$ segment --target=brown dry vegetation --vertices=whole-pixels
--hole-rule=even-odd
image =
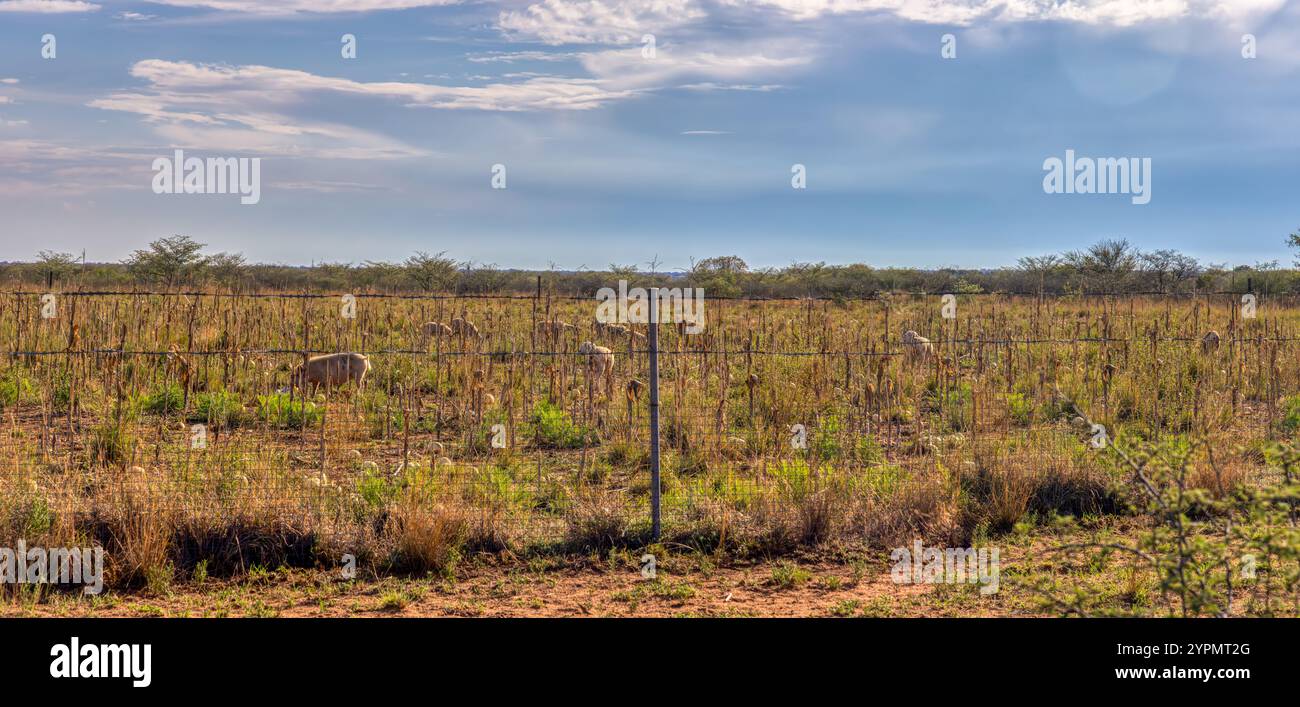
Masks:
[[[113,588],[154,591],[205,576],[238,580],[252,571],[295,566],[333,573],[348,553],[372,576],[447,577],[477,557],[509,563],[639,548],[649,543],[647,406],[645,346],[635,336],[595,331],[592,300],[536,298],[360,298],[355,319],[340,317],[338,298],[124,295],[62,296],[57,319],[41,319],[37,294],[0,296],[0,327],[11,353],[0,365],[0,538],[50,546],[104,545]],[[1090,445],[1090,423],[1104,423],[1111,438],[1147,442],[1192,438],[1217,452],[1212,462],[1199,451],[1190,484],[1217,500],[1276,478],[1264,456],[1269,441],[1292,439],[1300,422],[1299,307],[1282,300],[1261,302],[1259,318],[1241,319],[1235,298],[1076,298],[962,297],[955,320],[941,320],[937,298],[902,296],[869,301],[709,301],[703,334],[661,328],[664,544],[737,562],[848,548],[871,552],[923,538],[928,545],[963,546],[1063,516],[1084,518],[1127,513],[1133,490],[1126,469]],[[362,391],[348,386],[303,401],[300,391],[277,393],[306,352],[366,352],[374,367]],[[588,339],[615,351],[613,386],[592,376],[577,346]],[[898,354],[900,334],[910,328],[932,340],[938,355],[914,361]],[[422,336],[421,323],[461,318],[476,324],[481,336]],[[1202,352],[1200,337],[1211,328],[1223,336],[1218,351]],[[192,449],[190,424],[207,424],[207,446]],[[806,426],[807,449],[791,445],[791,425]],[[505,448],[491,446],[499,424]]]

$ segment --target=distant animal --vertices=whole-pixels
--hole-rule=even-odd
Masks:
[[[467,338],[478,339],[480,335],[479,329],[469,320],[458,317],[451,320],[450,327],[454,335],[461,336]]]
[[[925,359],[933,355],[935,350],[933,345],[928,338],[920,336],[915,330],[907,330],[902,336],[902,343],[907,353],[909,359]]]
[[[1220,342],[1220,337],[1217,331],[1211,330],[1204,335],[1201,341],[1201,345],[1202,353],[1206,354],[1210,354],[1214,352],[1219,348]]]
[[[421,325],[421,333],[426,338],[437,336],[450,336],[454,333],[451,326],[440,322],[434,322],[430,321]]]
[[[322,384],[328,389],[339,387],[350,381],[354,382],[359,388],[363,383],[367,372],[372,368],[367,355],[355,353],[337,353],[311,357],[305,364],[300,364],[293,369],[290,376],[291,386],[302,388],[310,387],[313,395]]]
[[[626,327],[613,323],[602,322],[598,318],[593,320],[593,330],[597,336],[626,336],[628,331]]]
[[[614,356],[611,349],[596,345],[590,341],[586,341],[579,345],[577,353],[587,358],[586,364],[590,373],[605,379],[607,391],[612,388],[612,377],[614,365]]]

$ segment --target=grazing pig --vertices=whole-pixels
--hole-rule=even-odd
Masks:
[[[1202,353],[1208,355],[1218,350],[1220,343],[1220,337],[1217,331],[1211,330],[1205,334],[1201,341],[1201,345]]]
[[[366,373],[370,370],[371,366],[367,356],[355,353],[336,353],[311,357],[305,364],[300,364],[293,369],[290,378],[291,385],[302,388],[311,385],[313,395],[322,384],[327,388],[337,388],[352,380],[359,387],[363,384]]]
[[[934,354],[934,347],[928,338],[921,336],[913,330],[908,330],[902,336],[901,340],[909,359],[926,359]]]

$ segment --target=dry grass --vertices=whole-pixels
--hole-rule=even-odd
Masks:
[[[16,349],[61,353],[0,360],[0,535],[54,544],[99,541],[107,547],[117,587],[158,586],[203,565],[214,575],[240,575],[255,566],[331,567],[347,552],[375,569],[418,573],[447,572],[464,552],[600,551],[645,543],[648,523],[647,398],[631,381],[647,381],[647,359],[634,338],[602,335],[590,327],[592,303],[561,300],[363,300],[356,320],[340,319],[334,300],[101,296],[76,299],[59,322],[44,321],[31,306],[0,306],[0,332]],[[1300,426],[1300,369],[1282,364],[1300,357],[1300,307],[1278,304],[1242,321],[1226,300],[962,298],[956,322],[940,319],[934,301],[900,297],[888,302],[711,302],[706,333],[690,337],[669,326],[661,331],[664,514],[666,537],[712,552],[780,554],[818,545],[886,547],[923,537],[933,545],[1008,530],[1026,519],[1123,512],[1122,485],[1074,420],[1083,413],[1118,437],[1146,439],[1192,434],[1235,452],[1196,470],[1193,483],[1221,498],[1265,475],[1260,446]],[[365,388],[325,391],[311,400],[276,393],[301,355],[263,352],[300,349],[366,351],[375,365]],[[614,351],[613,396],[575,351],[587,339]],[[919,361],[891,355],[908,328],[932,340],[938,355]],[[474,321],[483,336],[421,338],[420,322]],[[538,339],[536,321],[577,322],[578,330]],[[1219,351],[1204,355],[1197,342],[1208,327],[1224,335]],[[191,449],[189,424],[210,422],[206,449]],[[116,348],[174,353],[161,356],[76,352]],[[794,423],[807,429],[806,449],[790,443]],[[492,446],[500,424],[506,447]]]
[[[460,557],[466,537],[467,525],[464,510],[443,504],[428,505],[414,494],[405,494],[394,506],[387,531],[388,539],[392,544],[391,566],[396,571],[420,574],[444,574],[452,570]]]

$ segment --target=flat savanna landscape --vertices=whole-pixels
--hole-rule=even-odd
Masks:
[[[0,363],[0,529],[7,546],[104,547],[107,590],[92,598],[75,587],[8,585],[0,611],[15,615],[318,616],[390,615],[573,616],[1295,615],[1299,610],[1296,518],[1300,467],[1300,302],[1261,296],[1251,312],[1238,296],[957,296],[947,313],[940,296],[886,295],[860,300],[707,300],[702,332],[659,326],[662,535],[652,538],[647,331],[643,324],[598,325],[595,298],[548,295],[438,296],[237,295],[215,291],[164,294],[58,293],[53,317],[38,292],[0,295],[0,330],[9,351]],[[899,582],[893,553],[918,541],[928,548],[997,548],[1001,567],[996,593],[971,582]],[[291,386],[292,371],[308,354],[364,353],[371,364],[363,385]],[[580,347],[590,341],[612,353],[610,370]]]

